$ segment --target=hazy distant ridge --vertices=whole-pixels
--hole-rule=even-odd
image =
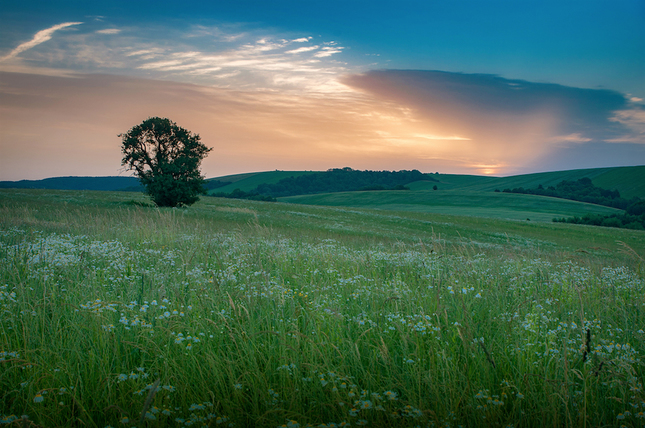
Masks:
[[[436,184],[440,190],[466,190],[490,192],[510,187],[536,188],[541,184],[545,186],[556,185],[563,180],[575,180],[585,177],[589,177],[596,186],[611,190],[616,189],[620,191],[621,196],[628,198],[636,197],[645,198],[645,166],[634,166],[630,167],[619,167],[573,170],[528,174],[505,177],[497,177],[451,174],[427,174],[437,182],[426,180],[408,184],[412,190],[430,190]],[[109,177],[57,177],[38,180],[0,181],[0,188],[60,189],[65,190],[142,191],[137,178],[131,177],[107,176]],[[216,187],[218,191],[231,192],[236,188],[246,191],[250,191],[265,183],[270,184],[276,183],[282,179],[317,173],[317,171],[267,171],[210,178],[221,182],[206,187],[212,192]],[[227,182],[231,183],[223,186]]]
[[[39,180],[0,181],[0,188],[48,189],[67,190],[86,190],[109,191],[142,191],[143,189],[140,185],[139,180],[135,177],[122,177],[118,176],[96,177],[79,177],[70,176],[66,177],[56,177]]]

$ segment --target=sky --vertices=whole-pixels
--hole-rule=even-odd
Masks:
[[[3,0],[0,10],[0,180],[39,179],[60,176],[131,176],[121,165],[121,135],[150,117],[166,117],[201,137],[202,142],[213,149],[200,167],[207,178],[246,172],[274,170],[323,170],[343,167],[502,176],[545,171],[645,164],[645,0],[450,1],[446,0],[208,1],[120,1]]]

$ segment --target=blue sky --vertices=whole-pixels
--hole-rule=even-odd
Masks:
[[[202,166],[206,176],[271,169],[323,169],[346,166],[363,169],[400,169],[501,175],[559,169],[644,164],[645,155],[645,3],[641,0],[601,1],[487,1],[163,2],[4,1],[0,15],[0,110],[2,114],[0,179],[40,178],[62,175],[126,175],[120,168],[119,140],[115,136],[151,116],[165,116],[196,133],[214,150]]]

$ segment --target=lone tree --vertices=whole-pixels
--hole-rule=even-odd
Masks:
[[[194,134],[166,118],[153,117],[132,128],[125,134],[118,134],[122,139],[122,148],[123,158],[121,164],[134,171],[148,194],[159,207],[173,207],[192,204],[199,200],[198,195],[205,192],[204,185],[204,177],[200,176],[199,165],[211,149],[201,143],[199,135]]]

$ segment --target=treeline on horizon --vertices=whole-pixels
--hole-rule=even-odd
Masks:
[[[567,218],[553,218],[553,222],[621,228],[640,230],[645,230],[645,202],[636,197],[629,199],[621,198],[619,190],[608,190],[595,186],[590,179],[585,177],[574,181],[563,180],[555,186],[545,188],[541,185],[534,189],[525,189],[521,187],[512,189],[504,189],[503,193],[519,193],[553,197],[589,203],[625,210],[625,213],[608,215],[594,214],[587,214],[581,217],[576,216]]]
[[[625,210],[631,205],[638,202],[640,199],[636,197],[629,199],[621,198],[619,190],[611,190],[603,189],[594,185],[590,179],[585,177],[574,181],[563,180],[555,186],[549,186],[545,188],[540,184],[536,189],[525,189],[522,187],[512,189],[508,188],[503,190],[504,193],[515,193],[536,195],[553,197],[595,204]]]
[[[274,184],[263,183],[254,190],[258,193],[274,197],[280,197],[309,194],[369,190],[405,190],[405,185],[412,182],[421,180],[438,181],[417,170],[385,171],[355,170],[348,167],[343,168],[331,169],[326,171],[282,179]]]
[[[270,201],[275,201],[277,197],[281,197],[308,194],[343,192],[352,191],[403,190],[409,190],[405,185],[412,182],[422,180],[438,182],[437,180],[417,170],[385,171],[355,170],[348,167],[342,168],[330,169],[326,171],[281,179],[276,183],[272,184],[262,183],[248,193],[236,188],[232,193],[218,192],[210,195],[216,197]]]
[[[604,215],[596,214],[587,214],[581,217],[576,216],[568,218],[554,218],[552,222],[557,222],[575,224],[581,224],[597,226],[612,227],[639,230],[645,230],[645,201],[639,201],[629,206],[625,213],[619,214]]]

